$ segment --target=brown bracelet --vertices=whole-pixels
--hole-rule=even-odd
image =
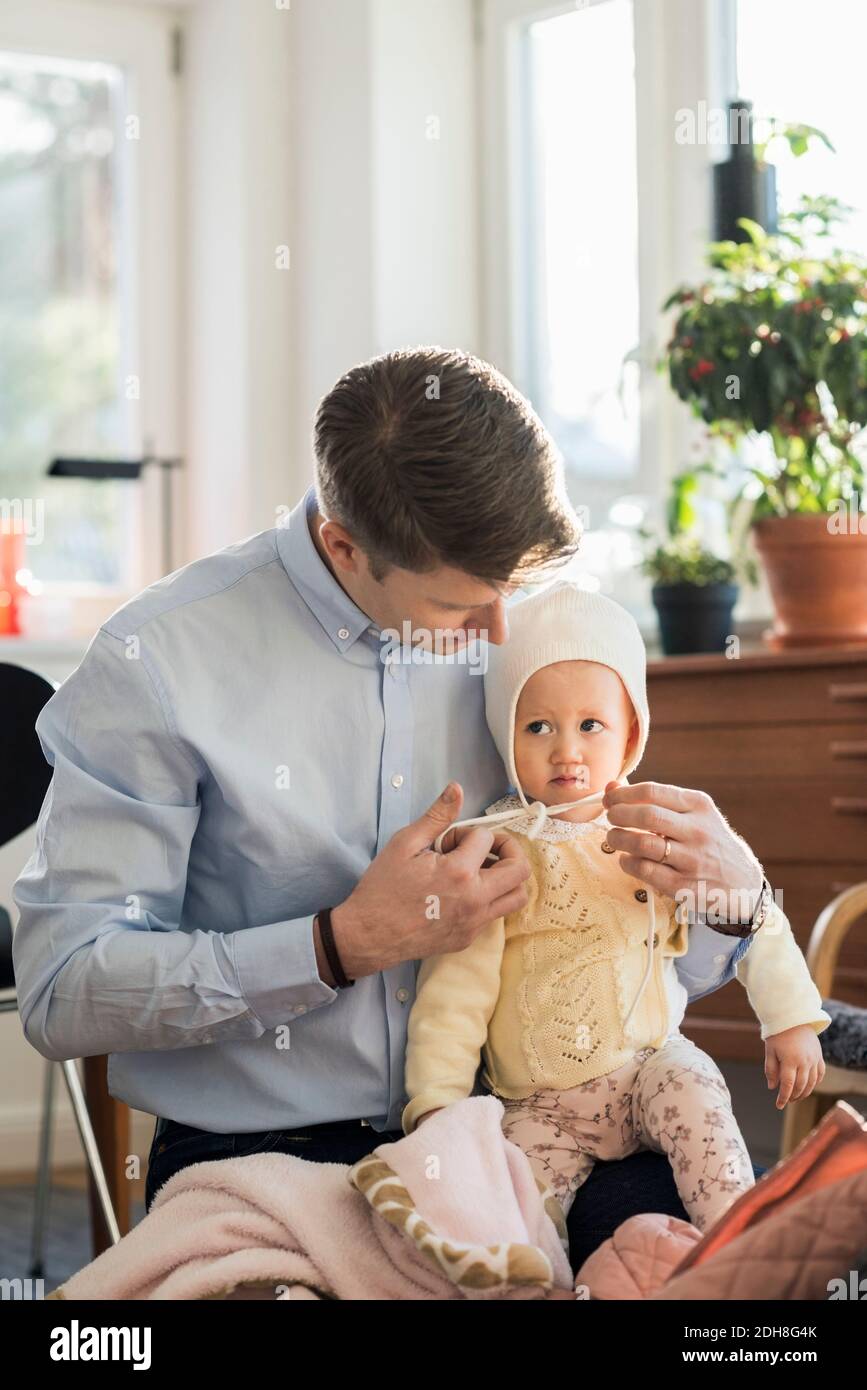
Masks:
[[[347,979],[341,963],[334,938],[331,920],[331,907],[319,911],[315,916],[319,923],[321,941],[332,973],[338,988],[345,988],[353,986],[356,981]]]

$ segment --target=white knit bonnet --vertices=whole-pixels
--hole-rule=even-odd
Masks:
[[[514,760],[515,715],[520,693],[527,680],[542,667],[561,661],[584,660],[606,665],[619,675],[630,698],[640,728],[637,742],[618,775],[624,779],[641,761],[649,732],[649,712],[646,688],[646,650],[637,623],[625,609],[611,599],[562,580],[542,592],[516,602],[506,609],[510,638],[501,646],[488,645],[484,684],[487,723],[505,765],[511,783],[524,806],[530,806],[518,781]]]

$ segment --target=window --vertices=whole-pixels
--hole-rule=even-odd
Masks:
[[[796,159],[782,141],[775,141],[768,155],[776,166],[779,210],[791,208],[801,195],[833,195],[856,210],[836,228],[838,243],[867,254],[867,187],[865,183],[865,133],[862,58],[867,42],[867,9],[848,0],[826,0],[819,11],[810,0],[736,0],[738,95],[753,102],[754,116],[809,124],[824,132],[835,147],[836,154],[815,142],[805,154]],[[758,137],[764,133],[757,120]]]
[[[533,0],[479,0],[482,23],[482,122],[483,351],[529,398],[563,454],[568,493],[584,519],[585,533],[575,570],[620,599],[643,622],[652,623],[648,586],[637,570],[637,526],[664,494],[666,475],[685,463],[689,442],[684,410],[654,366],[666,330],[660,305],[687,270],[682,258],[706,237],[710,208],[710,179],[705,152],[679,150],[674,141],[674,109],[707,87],[707,70],[714,48],[706,18],[688,23],[701,7],[676,0],[590,0],[580,4]],[[679,41],[668,42],[667,23]]]
[[[639,342],[638,211],[633,17],[631,0],[613,1],[530,23],[525,34],[526,106],[530,155],[525,173],[527,232],[525,263],[527,376],[531,399],[563,451],[568,473],[575,479],[607,478],[620,484],[634,479],[638,468],[638,364],[624,368],[624,359]]]
[[[0,51],[0,231],[6,251],[0,262],[0,378],[2,382],[2,490],[6,497],[35,503],[25,514],[31,541],[28,557],[35,589],[44,582],[85,581],[125,588],[133,585],[128,538],[138,524],[137,490],[122,483],[46,479],[46,467],[52,457],[91,454],[112,458],[132,456],[139,440],[136,400],[127,400],[123,380],[134,381],[130,342],[123,332],[131,320],[131,246],[120,203],[126,150],[122,122],[126,100],[123,73],[111,65]]]
[[[160,479],[146,469],[140,482],[98,481],[46,476],[53,457],[128,460],[180,454],[178,120],[178,81],[172,69],[173,12],[158,6],[114,6],[86,0],[7,0],[0,14],[0,228],[5,252],[0,261],[0,525],[24,530],[27,549],[18,580],[35,597],[27,603],[30,635],[88,635],[124,598],[160,576]],[[63,620],[42,622],[47,612]]]

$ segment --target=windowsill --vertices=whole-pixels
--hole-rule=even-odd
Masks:
[[[769,613],[768,616],[741,620],[734,619],[734,634],[744,643],[760,645],[763,632],[773,623],[773,615]],[[654,623],[646,624],[638,623],[644,640],[649,661],[665,659],[665,654],[662,650],[658,626]]]

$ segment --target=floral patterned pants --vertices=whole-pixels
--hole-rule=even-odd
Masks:
[[[644,1148],[667,1154],[681,1199],[693,1225],[702,1232],[709,1228],[736,1197],[756,1182],[746,1146],[732,1111],[730,1094],[717,1064],[688,1038],[675,1032],[659,1050],[649,1047],[637,1052],[632,1060],[613,1072],[565,1091],[540,1090],[521,1100],[502,1098],[504,1135],[526,1152],[536,1176],[552,1189],[567,1214],[578,1189],[588,1177],[595,1160],[619,1159]]]

